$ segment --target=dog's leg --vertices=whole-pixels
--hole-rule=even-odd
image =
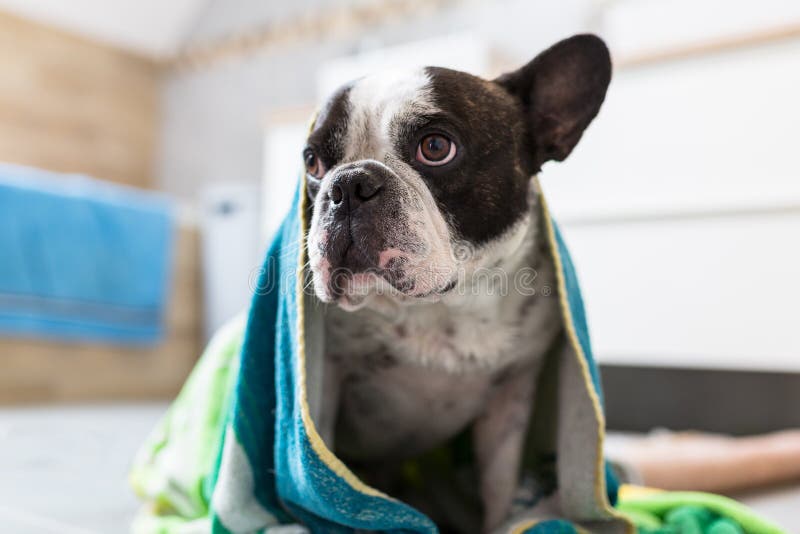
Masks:
[[[485,411],[476,421],[473,427],[473,438],[480,479],[480,491],[484,509],[483,531],[488,532],[497,527],[507,518],[517,489],[521,459],[528,424],[531,413],[535,387],[535,372],[528,370],[513,373],[496,385]]]

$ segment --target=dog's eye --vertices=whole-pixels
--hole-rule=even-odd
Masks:
[[[325,174],[325,169],[323,164],[317,155],[311,149],[307,149],[304,153],[304,160],[307,173],[319,179]]]
[[[431,134],[424,137],[420,142],[417,148],[416,155],[416,160],[430,166],[438,166],[443,165],[451,161],[456,156],[456,145],[452,141],[442,134]]]

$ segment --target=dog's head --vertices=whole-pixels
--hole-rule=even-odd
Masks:
[[[454,288],[458,271],[468,264],[472,269],[499,261],[519,243],[519,231],[531,211],[528,191],[530,179],[547,160],[561,161],[568,156],[601,106],[611,75],[609,51],[598,37],[580,34],[555,45],[518,70],[489,81],[462,72],[433,67],[402,73],[362,78],[338,90],[320,112],[303,152],[312,214],[308,240],[309,257],[316,295],[325,302],[338,301],[344,308],[355,308],[375,289],[386,289],[399,300],[435,299]]]

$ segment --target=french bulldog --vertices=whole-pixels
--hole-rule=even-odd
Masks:
[[[325,368],[323,412],[317,420],[320,434],[346,462],[364,467],[368,482],[387,488],[392,486],[377,474],[421,454],[466,431],[470,437],[477,471],[478,514],[468,521],[453,515],[471,516],[467,511],[429,511],[446,531],[493,532],[508,519],[518,489],[521,459],[539,372],[547,352],[563,332],[556,277],[540,209],[541,195],[535,177],[545,162],[565,160],[601,107],[611,76],[610,56],[602,39],[586,33],[560,41],[517,70],[491,80],[439,67],[363,77],[337,90],[318,114],[303,150],[310,220],[306,241],[312,290],[325,307]]]

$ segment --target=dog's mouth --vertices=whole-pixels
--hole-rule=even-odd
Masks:
[[[347,309],[360,307],[372,296],[383,295],[406,301],[411,300],[437,300],[455,289],[459,281],[455,274],[427,263],[424,256],[396,248],[384,248],[380,250],[370,250],[349,235],[339,236],[337,242],[327,244],[319,262],[311,266],[316,294],[323,302],[334,302]]]

